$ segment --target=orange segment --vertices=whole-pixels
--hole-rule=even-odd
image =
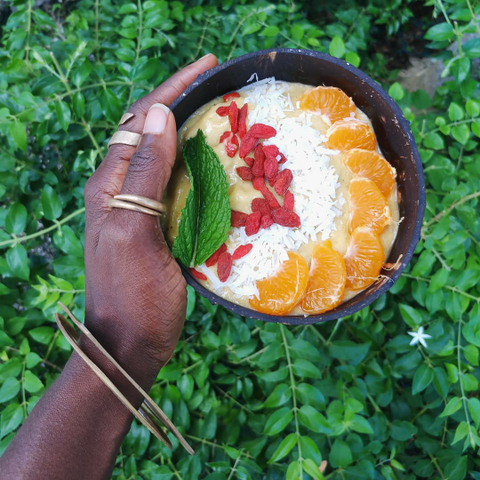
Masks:
[[[356,148],[360,148],[370,150],[375,150],[376,146],[376,140],[374,132],[368,124],[357,120],[341,120],[333,124],[327,131],[327,140],[326,144],[328,148],[344,151]]]
[[[345,262],[347,278],[346,287],[355,290],[364,289],[377,279],[382,267],[384,260],[384,251],[379,236],[367,227],[360,227],[353,232],[348,249],[344,258]]]
[[[348,169],[359,176],[367,178],[373,181],[378,187],[384,196],[388,198],[395,186],[396,171],[382,156],[375,151],[356,148],[346,152],[344,158],[344,162]]]
[[[315,247],[312,254],[309,279],[306,293],[301,305],[304,312],[311,314],[321,314],[334,308],[342,302],[346,281],[346,269],[344,260],[340,254],[331,248],[331,242],[328,241]]]
[[[334,87],[326,87],[320,86],[307,91],[300,97],[300,108],[303,110],[319,113],[328,116],[332,123],[350,116],[356,109],[354,102],[341,89]]]
[[[307,287],[309,270],[306,260],[300,255],[294,252],[288,252],[289,259],[285,261],[275,275],[257,282],[257,286],[259,293],[259,298],[255,297],[249,300],[251,306],[257,310],[263,313],[275,315],[287,315],[302,298]]]
[[[359,178],[351,180],[349,187],[350,219],[350,233],[358,227],[367,226],[371,228],[376,234],[381,234],[386,226],[391,220],[391,213],[385,198],[375,183],[366,178]]]

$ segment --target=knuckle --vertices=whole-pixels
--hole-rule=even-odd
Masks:
[[[142,173],[149,172],[154,164],[157,156],[156,152],[152,145],[146,145],[136,152],[132,158],[130,163],[129,170],[135,173]]]

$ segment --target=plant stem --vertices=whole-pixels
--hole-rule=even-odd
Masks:
[[[36,233],[28,235],[21,237],[16,237],[13,239],[0,242],[0,248],[21,243],[43,235],[49,232],[61,227],[61,225],[67,222],[78,215],[83,213],[85,211],[85,207],[82,207],[69,215],[63,218],[62,220],[56,221],[54,225],[38,231]]]
[[[438,222],[444,216],[449,213],[454,209],[458,207],[464,203],[470,200],[475,198],[480,197],[480,190],[473,193],[468,195],[467,195],[461,199],[454,203],[449,207],[438,214],[425,224],[423,228],[425,229],[429,227],[434,223]]]

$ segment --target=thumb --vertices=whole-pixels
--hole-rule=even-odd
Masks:
[[[175,160],[177,139],[175,118],[167,106],[158,103],[151,106],[145,120],[142,137],[136,151],[131,159],[121,191],[122,194],[134,194],[161,201],[164,190],[169,180]]]

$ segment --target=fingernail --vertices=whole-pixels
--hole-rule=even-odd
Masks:
[[[144,126],[143,133],[160,134],[164,131],[169,116],[171,112],[168,107],[160,103],[156,103],[151,106],[147,114]]]
[[[207,57],[211,56],[212,54],[213,53],[209,53],[205,55],[204,56],[197,60],[197,62],[202,60],[206,58]]]

